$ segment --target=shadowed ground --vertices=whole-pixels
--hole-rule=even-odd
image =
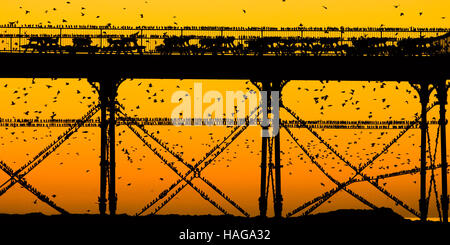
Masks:
[[[89,235],[94,235],[104,240],[114,240],[120,237],[132,242],[136,239],[146,241],[145,244],[165,244],[152,242],[157,240],[174,241],[178,244],[186,244],[187,240],[180,240],[180,233],[188,230],[196,232],[201,231],[215,232],[214,238],[208,243],[204,240],[188,240],[196,244],[215,244],[220,243],[231,244],[240,243],[244,244],[265,243],[277,243],[281,241],[298,241],[293,244],[303,244],[306,238],[321,241],[328,241],[332,242],[341,241],[355,242],[363,239],[380,241],[407,240],[441,230],[449,230],[444,225],[433,222],[423,223],[406,219],[387,208],[382,208],[375,210],[341,210],[302,217],[276,219],[272,218],[262,219],[258,217],[250,218],[227,216],[192,216],[166,215],[144,216],[140,217],[124,215],[111,216],[89,215],[58,215],[48,216],[38,213],[22,215],[12,215],[4,214],[0,215],[0,220],[3,225],[7,224],[10,228],[16,227],[19,232],[25,227],[28,235],[37,228],[42,230],[39,234],[57,235],[62,235],[66,238],[84,240]],[[232,232],[246,230],[266,230],[270,230],[270,240],[258,240],[230,239],[224,239],[224,231]]]
[[[7,214],[0,214],[0,219],[12,224],[17,223],[21,223],[58,224],[109,224],[123,225],[128,224],[151,225],[157,224],[159,226],[167,225],[176,226],[180,226],[189,225],[208,228],[212,228],[227,225],[239,227],[245,227],[250,225],[263,226],[288,226],[318,224],[413,224],[417,222],[406,219],[387,208],[381,208],[377,210],[354,210],[348,209],[340,210],[301,217],[287,218],[278,219],[270,218],[263,219],[259,217],[254,217],[250,218],[231,216],[218,216],[206,215],[200,216],[178,215],[163,215],[133,216],[125,215],[107,216],[82,214],[60,215],[52,215],[48,216],[40,213],[32,213],[23,215]]]

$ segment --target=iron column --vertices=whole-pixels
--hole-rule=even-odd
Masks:
[[[277,218],[281,218],[282,212],[282,206],[281,183],[281,174],[280,151],[280,134],[279,129],[274,128],[273,132],[276,132],[275,139],[275,167],[274,165],[275,171],[275,192],[274,209],[275,217]],[[275,84],[274,82],[272,88],[273,90],[274,88],[277,93],[280,89],[280,85],[281,81],[275,81]],[[273,113],[278,113],[277,116],[271,115],[273,119],[278,118],[279,121],[279,118],[279,106],[277,111],[274,111],[274,108],[270,108],[273,115]],[[272,100],[275,98],[271,98]],[[275,125],[271,126],[275,127]]]
[[[108,130],[109,138],[109,155],[110,159],[109,170],[109,207],[110,215],[115,215],[117,206],[117,198],[115,182],[116,182],[115,175],[115,168],[116,164],[115,159],[115,128],[116,122],[115,115],[116,111],[115,107],[117,91],[118,83],[119,81],[115,80],[111,80],[108,85],[112,87],[109,96],[109,132]]]
[[[261,137],[262,141],[261,154],[261,170],[260,193],[259,202],[260,216],[262,217],[266,217],[267,215],[267,195],[266,191],[267,165],[267,149],[268,141],[267,137]],[[269,112],[266,108],[262,108],[262,112],[263,118],[267,118]],[[266,81],[264,81],[262,85],[262,90],[267,92],[268,85]],[[270,98],[269,94],[266,94],[267,108],[268,108],[269,103],[270,105]],[[265,126],[262,127],[263,130],[267,130],[269,128]]]
[[[100,158],[100,195],[98,200],[99,202],[99,211],[102,216],[106,213],[106,194],[107,178],[106,180],[108,163],[107,154],[107,133],[108,123],[106,119],[107,110],[108,106],[107,96],[105,96],[105,90],[100,87],[99,95],[100,99],[101,113],[101,120],[100,125],[101,135]]]
[[[117,206],[117,197],[115,185],[115,132],[116,118],[115,120],[117,90],[119,85],[121,82],[119,76],[109,76],[103,77],[102,75],[94,74],[89,79],[90,84],[96,83],[99,85],[94,87],[98,90],[101,109],[101,120],[100,124],[101,132],[100,161],[100,195],[98,199],[99,203],[99,211],[103,216],[106,212],[106,203],[109,202],[109,209],[110,215],[115,215]],[[108,200],[105,196],[108,191]]]
[[[426,196],[426,147],[427,131],[428,127],[427,120],[427,106],[429,99],[429,92],[428,83],[424,82],[421,82],[420,87],[419,93],[421,106],[421,117],[422,115],[420,127],[421,131],[421,152],[420,185],[420,201],[419,199],[420,215],[421,221],[426,221],[427,217],[428,208],[428,204]]]
[[[440,115],[439,122],[441,130],[441,166],[442,188],[442,193],[441,198],[442,208],[443,222],[448,224],[448,217],[449,201],[447,181],[447,170],[448,166],[447,159],[446,136],[446,109],[445,107],[447,103],[447,92],[446,81],[444,80],[438,84],[437,89],[437,94],[440,106]]]

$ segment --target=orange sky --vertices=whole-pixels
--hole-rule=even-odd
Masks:
[[[64,18],[68,24],[159,25],[204,25],[237,26],[297,26],[301,23],[308,26],[398,26],[450,27],[449,17],[450,2],[444,0],[434,1],[357,1],[353,0],[297,1],[204,0],[200,1],[166,0],[113,1],[109,0],[88,1],[84,0],[59,1],[5,0],[0,11],[0,24],[18,20],[20,25],[41,23],[61,24]],[[390,83],[382,88],[380,82],[331,82],[325,85],[314,81],[292,81],[281,91],[285,104],[306,120],[326,119],[339,120],[367,120],[370,114],[374,120],[403,119],[411,120],[421,107],[407,83]],[[83,128],[26,177],[28,181],[48,196],[55,194],[54,202],[73,213],[98,212],[96,204],[99,190],[99,128]],[[37,79],[34,85],[30,79],[0,79],[0,103],[2,107],[1,118],[47,118],[55,112],[57,118],[78,118],[88,110],[87,105],[96,101],[97,96],[85,80],[60,79],[53,81],[46,79]],[[118,213],[133,214],[177,180],[177,176],[167,167],[124,126],[119,126],[117,132],[117,171]],[[202,174],[253,216],[258,214],[260,148],[259,127],[250,127]],[[217,90],[225,94],[226,90],[246,90],[245,81],[171,80],[135,80],[126,82],[120,87],[118,100],[126,107],[128,115],[144,117],[169,116],[175,104],[170,103],[170,96],[178,89],[189,91],[194,82],[203,82],[203,91]],[[311,164],[285,131],[281,131],[284,213],[334,187],[315,166]],[[0,159],[15,169],[19,168],[62,132],[65,128],[0,128]],[[399,130],[317,130],[320,134],[356,165],[362,164],[399,133]],[[223,138],[231,129],[223,127],[148,127],[177,151],[183,152],[187,161],[200,159],[210,148],[210,132],[215,140]],[[374,175],[398,171],[419,165],[420,131],[416,129],[409,132],[370,168],[364,173]],[[0,213],[17,213],[40,212],[51,214],[56,212],[39,201],[33,205],[35,198],[17,185],[0,198]],[[186,214],[220,214],[215,209],[187,186],[173,201],[160,211],[161,214],[173,213]],[[418,211],[419,186],[418,175],[390,178],[384,187]],[[351,189],[380,206],[387,206],[406,216],[411,214],[396,206],[367,183],[352,185]],[[343,208],[367,208],[343,191],[315,211],[321,212]],[[331,155],[318,161],[340,181],[346,180],[353,171]],[[306,129],[291,129],[313,154],[329,153]],[[197,179],[195,183],[233,214],[239,214]],[[314,98],[329,94],[329,99],[316,104]],[[433,197],[430,206],[430,216],[437,216]],[[432,141],[436,134],[436,126],[429,128]],[[437,107],[430,112],[430,118],[439,116]],[[122,149],[130,151],[132,162],[124,155]],[[281,112],[281,119],[293,119],[285,112]],[[0,175],[0,181],[8,180],[3,171]],[[166,102],[153,103],[155,98]],[[440,186],[440,171],[436,177]],[[345,108],[340,105],[349,100]],[[273,211],[269,205],[269,216]]]
[[[36,1],[32,0],[4,0],[0,22],[20,20],[20,23],[45,23],[50,20],[53,24],[62,24],[62,19],[68,20],[67,24],[102,24],[111,23],[117,25],[173,25],[175,21],[180,25],[210,25],[233,26],[297,26],[301,23],[308,26],[378,26],[382,24],[390,26],[428,26],[449,27],[449,15],[450,3],[445,0],[380,0],[376,1],[332,0],[316,1],[306,0],[262,0],[258,1],[250,0],[193,0],[189,1],[181,0],[131,0],[127,1],[115,0],[98,0],[94,1],[82,0],[63,1],[57,0]],[[140,14],[144,14],[144,18],[140,18]],[[246,14],[242,13],[245,8]],[[399,15],[404,12],[404,16]],[[30,13],[26,14],[27,9]]]

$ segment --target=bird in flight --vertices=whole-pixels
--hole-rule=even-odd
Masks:
[[[244,15],[246,12],[246,10],[244,8],[243,11]]]

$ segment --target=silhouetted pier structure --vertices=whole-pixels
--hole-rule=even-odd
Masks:
[[[412,214],[423,220],[427,218],[429,198],[426,194],[426,171],[441,168],[442,194],[440,200],[443,221],[448,223],[448,208],[449,202],[447,186],[446,110],[448,86],[445,81],[450,78],[449,30],[442,28],[316,28],[309,27],[277,28],[266,27],[252,28],[228,27],[149,27],[77,26],[0,26],[0,78],[86,78],[99,94],[99,104],[92,106],[82,119],[74,121],[48,122],[70,128],[19,170],[14,171],[5,163],[0,164],[0,168],[12,178],[0,186],[0,194],[5,193],[14,183],[20,183],[42,200],[62,213],[66,212],[22,179],[83,125],[101,127],[101,146],[99,211],[105,215],[108,201],[110,214],[115,214],[117,205],[117,194],[115,190],[115,126],[125,125],[170,168],[181,178],[146,205],[137,215],[160,203],[153,213],[158,211],[188,185],[224,214],[229,213],[191,182],[195,178],[199,178],[246,217],[247,212],[200,173],[238,137],[249,126],[248,117],[244,125],[234,126],[231,133],[196,163],[191,165],[154,135],[145,130],[145,125],[162,125],[165,120],[159,120],[154,124],[128,116],[117,100],[117,90],[123,80],[130,78],[169,79],[249,79],[258,89],[266,91],[279,91],[291,80],[389,81],[407,81],[418,91],[421,104],[421,114],[412,121],[402,122],[401,131],[397,136],[369,161],[358,167],[349,161],[315,131],[317,125],[330,125],[338,127],[340,123],[306,122],[280,101],[280,106],[295,118],[295,122],[280,121],[281,126],[324,175],[334,183],[337,187],[301,205],[287,214],[288,217],[306,209],[303,215],[309,214],[342,189],[369,207],[376,208],[374,204],[347,188],[352,183],[366,181]],[[421,131],[421,167],[387,175],[369,176],[362,172],[371,165],[409,130],[418,126]],[[280,134],[262,139],[261,170],[261,183],[259,205],[261,216],[266,216],[268,196],[272,185],[275,216],[282,217],[282,202],[280,148]],[[345,182],[340,182],[327,172],[294,134],[289,130],[293,127],[304,127],[336,156],[356,173]],[[378,184],[379,179],[420,172],[420,199],[419,212],[413,209]],[[428,167],[426,152],[429,122],[426,113],[437,104],[440,109],[439,125],[441,150],[441,165],[432,163]],[[184,174],[178,170],[156,150],[155,145],[163,149],[189,168]],[[40,126],[40,122],[33,121],[17,122],[1,119],[0,126]],[[438,102],[429,105],[429,97],[432,90],[437,90]],[[360,125],[364,128],[371,128],[369,124],[341,123],[347,128]],[[92,120],[93,115],[100,110],[100,120]],[[385,129],[394,128],[395,124],[384,123]],[[271,107],[267,114],[277,113]]]
[[[372,56],[395,55],[438,55],[449,51],[448,42],[440,41],[450,30],[445,28],[391,28],[387,27],[375,28],[317,27],[289,27],[285,28],[269,27],[224,27],[206,26],[202,27],[152,26],[131,27],[127,26],[118,27],[114,26],[48,26],[30,25],[26,26],[4,25],[0,27],[0,51],[5,52],[46,53],[104,53],[129,54],[200,55],[279,55],[322,56],[326,55],[337,56],[352,56],[367,55]]]

